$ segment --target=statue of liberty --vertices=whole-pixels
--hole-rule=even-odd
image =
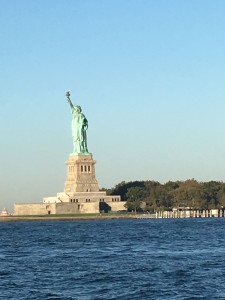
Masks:
[[[87,146],[87,138],[86,131],[88,127],[88,121],[82,111],[81,107],[77,105],[73,105],[70,99],[70,93],[71,92],[67,91],[66,96],[67,96],[67,100],[70,106],[72,114],[72,127],[73,147],[73,153],[71,154],[89,154]]]

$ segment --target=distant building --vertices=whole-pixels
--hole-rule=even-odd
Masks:
[[[0,215],[2,217],[6,217],[10,215],[6,209],[4,207]]]

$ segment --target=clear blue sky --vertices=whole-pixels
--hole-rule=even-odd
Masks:
[[[72,150],[71,121],[70,109],[66,101],[65,91],[70,88],[72,101],[80,105],[89,122],[88,139],[89,150],[97,161],[96,170],[97,178],[101,187],[112,187],[121,181],[142,180],[155,180],[163,183],[170,180],[183,180],[194,178],[199,181],[219,180],[225,181],[225,46],[225,1],[221,0],[75,0],[19,0],[0,0],[1,7],[0,14],[0,96],[1,102],[0,125],[1,130],[0,171],[0,209],[5,207],[12,211],[14,202],[41,202],[44,196],[53,196],[62,191],[66,177],[66,169],[65,162]]]

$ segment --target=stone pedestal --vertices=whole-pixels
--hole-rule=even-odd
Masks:
[[[92,213],[115,211],[122,211],[127,209],[124,206],[125,202],[122,202],[119,195],[112,195],[108,196],[105,191],[99,191],[99,187],[95,175],[95,165],[96,161],[94,161],[91,154],[86,155],[82,154],[74,155],[73,153],[66,162],[67,168],[67,177],[64,186],[64,192],[57,193],[57,195],[53,197],[43,197],[43,203],[39,204],[15,204],[15,215],[37,215],[60,214],[69,214]]]
[[[64,192],[72,196],[76,193],[83,192],[87,193],[92,192],[99,192],[98,182],[97,181],[95,175],[95,165],[96,161],[94,160],[93,159],[91,154],[85,155],[80,154],[78,155],[70,155],[69,159],[66,161],[67,169],[67,178],[64,187]]]

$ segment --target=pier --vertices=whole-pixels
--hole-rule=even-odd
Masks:
[[[156,212],[156,218],[202,218],[221,217],[225,217],[225,210],[224,208],[220,209],[195,209],[187,208],[185,209],[171,209],[173,210],[160,211]]]

